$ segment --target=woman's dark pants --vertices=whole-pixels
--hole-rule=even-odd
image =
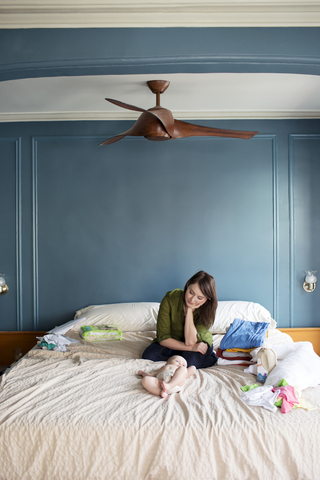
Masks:
[[[146,348],[141,358],[151,360],[155,362],[162,361],[167,361],[170,357],[175,355],[179,355],[186,359],[188,367],[193,365],[198,369],[212,367],[217,361],[217,357],[213,351],[213,346],[208,347],[206,354],[204,355],[198,352],[186,351],[179,351],[170,349],[166,347],[162,346],[158,342],[154,342]]]

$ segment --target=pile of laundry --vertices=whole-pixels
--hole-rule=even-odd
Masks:
[[[255,375],[255,380],[263,384],[255,383],[241,387],[242,392],[241,399],[249,405],[262,407],[273,412],[277,411],[277,407],[281,408],[281,413],[287,413],[293,409],[299,407],[308,410],[318,409],[301,397],[301,391],[306,388],[314,387],[320,384],[320,358],[314,351],[311,342],[294,342],[286,344],[272,345],[267,337],[269,323],[263,322],[252,322],[239,319],[235,319],[224,336],[216,353],[218,357],[217,365],[227,365],[231,364],[246,365],[244,372]]]
[[[47,334],[43,337],[36,337],[39,341],[37,345],[38,348],[63,352],[66,351],[66,347],[72,343],[79,343],[79,341],[69,337],[59,334]]]
[[[306,410],[314,410],[318,409],[306,400],[301,398],[301,389],[297,386],[293,387],[284,379],[282,379],[277,386],[267,385],[260,386],[257,384],[247,385],[240,388],[244,393],[239,397],[247,404],[253,406],[259,406],[272,412],[277,411],[277,407],[281,409],[281,413],[288,413],[294,408],[302,408]]]
[[[252,322],[235,318],[224,336],[216,353],[218,357],[217,365],[226,365],[230,364],[247,365],[256,363],[251,354],[256,348],[262,346],[267,337],[267,330],[270,325],[266,322]]]

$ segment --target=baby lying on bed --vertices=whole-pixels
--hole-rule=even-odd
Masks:
[[[179,392],[184,384],[187,378],[195,374],[196,370],[195,366],[187,367],[187,361],[182,357],[178,355],[170,357],[167,361],[167,363],[156,372],[152,374],[139,370],[138,374],[142,376],[142,385],[147,391],[155,395],[159,395],[163,398],[167,397],[170,394]]]

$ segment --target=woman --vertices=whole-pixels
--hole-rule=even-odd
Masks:
[[[212,346],[212,335],[208,329],[214,322],[217,305],[217,298],[214,278],[204,271],[200,271],[188,280],[183,290],[179,289],[168,292],[163,299],[160,306],[157,323],[157,336],[151,345],[144,352],[141,358],[156,361],[167,361],[172,355],[179,355],[186,359],[189,366],[193,365],[197,368],[206,368],[214,365],[217,359]]]

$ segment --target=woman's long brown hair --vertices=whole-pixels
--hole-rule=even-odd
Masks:
[[[215,316],[218,303],[216,291],[215,281],[213,277],[209,274],[201,270],[191,277],[187,282],[184,288],[184,305],[185,303],[185,296],[188,286],[197,283],[200,289],[203,294],[208,300],[198,309],[199,313],[197,323],[202,324],[208,328],[214,323]]]

